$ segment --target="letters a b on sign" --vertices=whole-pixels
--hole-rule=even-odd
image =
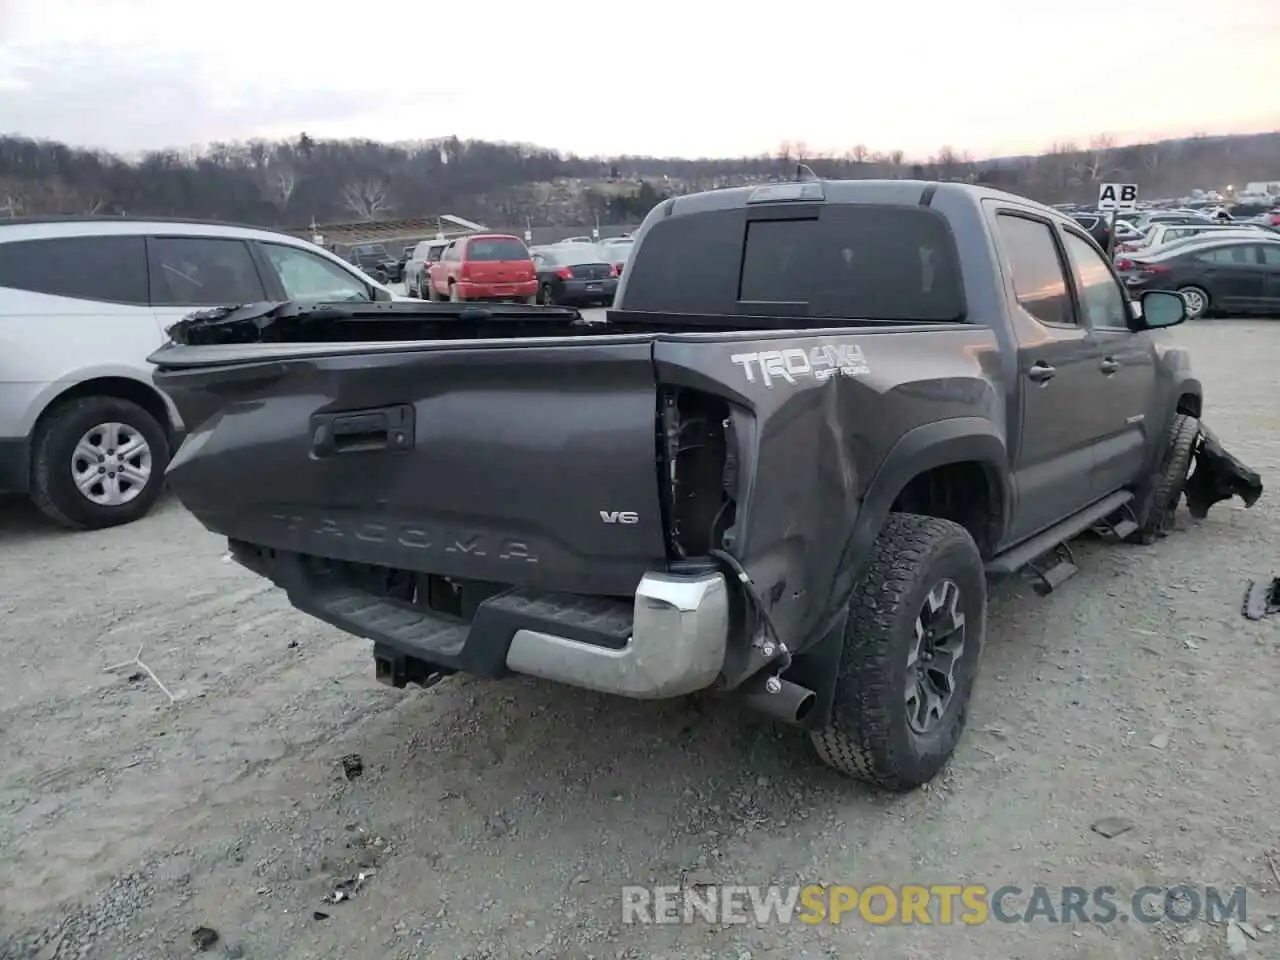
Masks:
[[[1104,211],[1133,212],[1136,208],[1138,192],[1138,186],[1134,184],[1110,183],[1102,183],[1099,187],[1097,210]]]

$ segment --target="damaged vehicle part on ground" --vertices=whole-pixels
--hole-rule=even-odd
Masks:
[[[1246,589],[1242,612],[1248,619],[1257,620],[1280,613],[1280,578],[1273,578],[1269,581],[1263,580],[1250,581]]]
[[[1186,353],[1162,333],[1186,317],[1181,296],[1154,290],[1132,305],[1106,257],[1074,221],[1034,202],[972,185],[907,181],[806,181],[708,192],[664,201],[644,221],[606,323],[586,323],[572,310],[423,303],[266,305],[190,319],[154,357],[159,382],[191,428],[168,473],[177,496],[208,529],[227,537],[236,560],[282,587],[297,608],[372,642],[380,681],[431,683],[454,671],[495,678],[518,673],[639,699],[717,691],[807,730],[821,758],[839,771],[897,790],[927,783],[949,759],[964,729],[985,633],[987,579],[1034,569],[1048,590],[1075,571],[1061,545],[1091,528],[1117,541],[1155,542],[1181,499],[1197,448],[1202,399]]]

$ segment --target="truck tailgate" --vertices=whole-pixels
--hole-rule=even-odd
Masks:
[[[251,344],[217,351],[228,360],[213,366],[183,366],[182,355],[202,348],[169,348],[156,379],[177,405],[190,433],[169,468],[169,482],[186,507],[213,532],[269,548],[445,576],[582,593],[631,595],[641,575],[666,563],[657,474],[656,393],[651,347],[646,338],[617,338],[606,344],[498,345],[423,344],[390,351],[385,343],[298,357],[296,347]]]

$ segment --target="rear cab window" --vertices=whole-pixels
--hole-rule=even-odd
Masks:
[[[522,241],[513,237],[493,237],[491,238],[478,238],[469,240],[466,248],[465,259],[473,261],[527,261],[531,259],[529,251]]]
[[[714,315],[756,315],[927,322],[963,322],[966,312],[958,255],[950,226],[939,212],[915,205],[834,204],[753,206],[680,215],[654,223],[630,259],[625,297],[626,310]]]
[[[148,306],[146,242],[143,236],[100,235],[24,240],[0,244],[0,287],[55,296],[118,304]]]

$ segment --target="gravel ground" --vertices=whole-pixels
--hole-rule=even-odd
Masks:
[[[1280,511],[1272,491],[1252,510],[1225,503],[1151,548],[1080,543],[1080,575],[1045,600],[1016,583],[995,591],[984,673],[969,729],[948,772],[924,791],[888,797],[841,779],[819,766],[801,735],[726,703],[637,704],[521,679],[494,684],[454,678],[429,691],[394,691],[374,683],[369,646],[292,611],[279,592],[223,558],[224,546],[170,500],[136,526],[80,535],[53,531],[20,502],[0,507],[0,851],[0,958],[189,956],[195,927],[219,931],[209,955],[260,958],[661,958],[938,957],[1204,958],[1226,956],[1226,928],[1197,924],[914,926],[638,926],[621,924],[621,886],[702,878],[729,883],[947,883],[1143,886],[1185,883],[1249,887],[1250,956],[1280,957],[1280,933],[1265,932],[1280,908],[1280,881],[1267,857],[1276,846],[1279,622],[1248,622],[1239,614],[1245,579],[1276,574]],[[1212,322],[1177,332],[1195,348],[1212,427],[1271,482],[1280,476],[1279,327],[1260,322]],[[142,658],[179,698],[175,704],[139,670],[103,671],[142,647]],[[336,880],[366,871],[368,880],[348,902],[323,905]],[[1089,828],[1105,816],[1129,818],[1135,829],[1109,840]],[[364,774],[348,781],[339,758],[360,755]]]

